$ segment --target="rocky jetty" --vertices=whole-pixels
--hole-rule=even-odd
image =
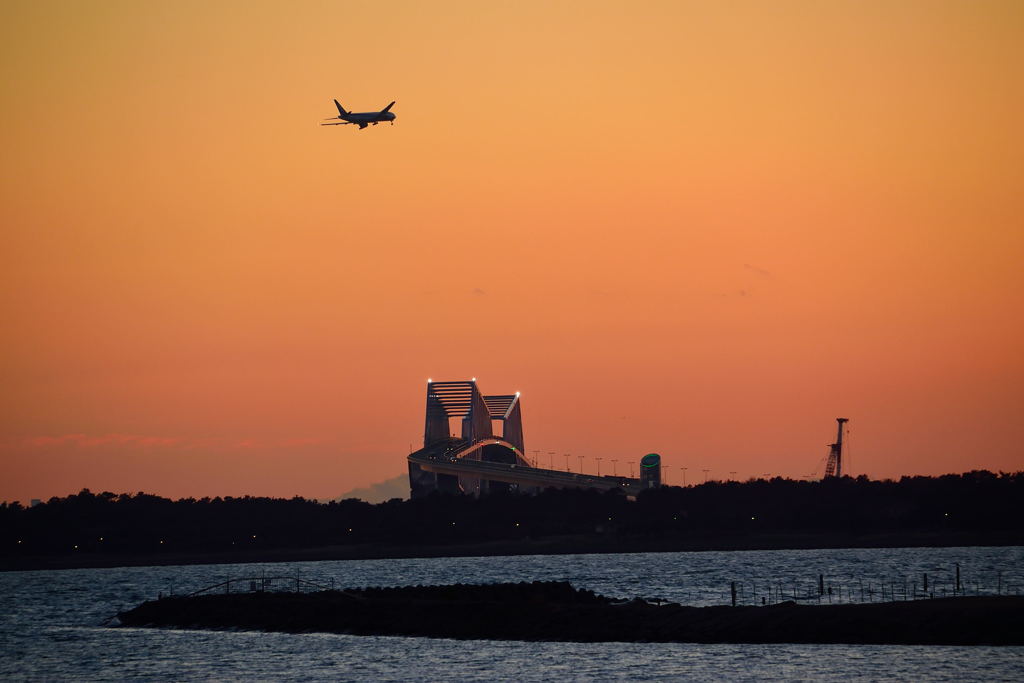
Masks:
[[[833,605],[803,605],[785,603],[764,607],[697,607],[609,599],[560,581],[511,584],[427,586],[322,591],[313,593],[258,592],[170,597],[144,603],[118,615],[123,625],[207,629],[232,629],[503,640],[597,642],[804,643],[992,645],[1024,645],[1024,597],[966,597],[900,602]]]

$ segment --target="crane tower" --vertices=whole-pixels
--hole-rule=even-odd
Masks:
[[[830,444],[830,452],[827,461],[824,478],[842,477],[842,452],[843,430],[844,424],[849,420],[846,418],[836,418],[838,424],[837,437],[836,443]]]

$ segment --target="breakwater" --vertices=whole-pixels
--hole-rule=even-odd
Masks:
[[[345,633],[359,635],[393,635],[464,639],[601,642],[791,643],[995,645],[1024,645],[1024,598],[1013,596],[963,597],[902,602],[831,605],[801,605],[789,601],[767,606],[690,607],[637,600],[615,600],[575,588],[565,581],[508,584],[425,586],[277,593],[263,591],[171,597],[149,601],[118,615],[123,625],[186,628]]]

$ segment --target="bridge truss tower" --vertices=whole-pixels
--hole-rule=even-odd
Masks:
[[[423,451],[430,453],[432,457],[445,458],[453,456],[482,441],[498,439],[507,445],[482,448],[469,457],[482,460],[496,459],[526,465],[520,394],[482,395],[474,379],[469,381],[428,381],[427,386]],[[417,497],[436,490],[454,493],[472,486],[478,493],[488,489],[491,482],[445,474],[427,472],[418,465],[410,461],[409,470],[412,495]],[[501,423],[501,435],[494,435],[493,422]],[[457,420],[458,428],[453,430],[452,419]]]

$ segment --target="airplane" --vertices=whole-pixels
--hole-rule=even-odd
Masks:
[[[365,112],[359,113],[346,111],[340,103],[335,98],[334,102],[339,112],[339,116],[324,120],[326,121],[332,121],[336,118],[342,121],[328,123],[322,123],[319,125],[344,125],[353,124],[358,125],[360,130],[366,128],[368,124],[376,125],[381,122],[388,121],[393,125],[396,115],[388,110],[396,103],[393,101],[379,112]]]

